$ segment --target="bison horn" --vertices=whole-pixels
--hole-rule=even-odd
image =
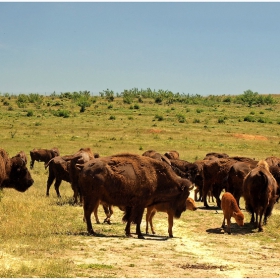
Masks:
[[[82,170],[84,166],[84,164],[77,164],[75,165],[78,170]]]

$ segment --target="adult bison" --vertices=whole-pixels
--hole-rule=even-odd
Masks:
[[[259,231],[263,231],[262,220],[264,215],[264,219],[263,223],[266,224],[267,223],[267,219],[272,213],[273,208],[276,201],[277,195],[277,183],[276,181],[270,172],[268,164],[266,161],[263,160],[258,163],[256,167],[248,173],[244,180],[244,185],[243,183],[244,191],[245,207],[248,212],[251,213],[251,223],[255,223],[255,228],[259,228]],[[255,220],[254,214],[257,218]]]
[[[228,173],[227,182],[227,191],[231,193],[234,197],[235,198],[239,208],[240,208],[240,204],[239,204],[241,196],[243,196],[243,181],[247,174],[254,168],[255,168],[258,162],[256,161],[247,162],[243,162],[237,161],[231,167]]]
[[[10,158],[5,150],[0,148],[0,188],[13,188],[20,192],[25,192],[34,182],[26,166],[26,164],[23,159],[19,156],[15,156],[11,158]]]
[[[53,147],[55,148],[49,149],[34,149],[31,151],[30,152],[31,161],[30,162],[30,169],[33,169],[35,161],[42,162],[46,163],[45,164],[45,165],[53,158],[60,155],[58,148]]]
[[[136,224],[136,233],[139,238],[144,238],[141,232],[140,227],[144,210],[146,207],[161,203],[170,203],[174,208],[174,215],[180,217],[181,213],[186,210],[186,200],[189,194],[192,184],[189,180],[181,178],[174,173],[170,166],[164,162],[148,157],[132,154],[120,154],[111,156],[94,159],[82,165],[77,164],[77,168],[80,169],[79,184],[83,197],[84,216],[87,224],[87,229],[90,234],[95,234],[91,221],[91,214],[100,200],[110,205],[115,205],[121,207],[125,212],[123,220],[127,222],[125,230],[127,236],[131,236],[130,227],[132,222]]]
[[[78,195],[80,195],[78,184],[78,173],[75,167],[76,163],[84,163],[96,157],[100,157],[98,153],[93,153],[90,148],[80,148],[74,155],[57,156],[51,159],[45,166],[45,168],[49,168],[49,174],[47,182],[47,188],[46,195],[49,196],[49,190],[55,179],[55,184],[54,184],[56,192],[58,197],[60,197],[59,187],[62,181],[65,181],[70,183],[74,193],[73,198],[74,196],[74,203],[77,203],[78,199]]]
[[[216,198],[217,206],[221,208],[221,202],[220,195],[223,189],[227,190],[228,186],[228,182],[227,182],[229,171],[233,164],[237,162],[245,162],[249,164],[253,164],[254,160],[250,158],[246,157],[240,157],[236,156],[236,157],[221,158],[217,158],[208,160],[203,160],[203,195],[204,207],[209,208],[207,201],[207,195],[211,189],[215,198]]]

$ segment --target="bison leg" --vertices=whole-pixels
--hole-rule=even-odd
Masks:
[[[87,230],[89,234],[94,235],[96,234],[93,229],[92,226],[91,219],[91,215],[95,208],[97,208],[99,203],[98,199],[92,197],[89,199],[84,200],[84,206],[83,204],[84,210],[84,218],[87,224]]]
[[[169,237],[172,238],[173,238],[173,234],[172,230],[173,226],[173,217],[172,213],[169,213],[168,211],[168,229]]]
[[[137,209],[136,218],[135,216],[136,230],[136,234],[137,234],[139,239],[144,239],[144,237],[141,231],[141,228],[140,227],[143,215],[145,209],[144,207],[140,207]]]
[[[98,203],[96,207],[95,207],[93,212],[94,212],[95,219],[97,224],[101,224],[100,223],[98,216],[98,208],[100,203]]]
[[[34,165],[34,160],[31,159],[30,164],[30,169],[33,169]]]
[[[231,234],[231,227],[230,229],[231,223],[231,218],[227,218],[227,230],[228,234]]]
[[[46,196],[49,196],[49,191],[52,184],[55,178],[54,176],[49,176],[47,182]]]
[[[103,208],[105,215],[106,213],[106,218],[104,219],[104,223],[112,224],[111,223],[110,218],[113,214],[113,209],[112,205],[106,205],[108,204],[104,205],[103,204]]]
[[[56,178],[56,181],[54,185],[56,191],[57,197],[61,197],[59,190],[60,185],[62,181],[61,179]]]
[[[150,223],[150,227],[153,234],[155,234],[155,233],[152,220],[155,214],[156,214],[156,210],[154,209],[151,208],[153,207],[149,207],[147,208],[146,219],[146,234],[150,233],[149,232],[149,225]]]

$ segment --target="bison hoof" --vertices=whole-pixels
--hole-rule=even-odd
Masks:
[[[169,235],[169,238],[173,238],[173,235]]]
[[[142,235],[138,235],[138,239],[145,239],[143,235],[141,234]]]

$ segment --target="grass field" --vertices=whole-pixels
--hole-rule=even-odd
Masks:
[[[244,229],[234,228],[232,236],[218,234],[222,220],[221,209],[204,211],[201,203],[199,211],[183,213],[181,219],[174,222],[174,234],[177,238],[167,240],[163,237],[159,242],[155,237],[142,241],[124,238],[124,225],[121,221],[122,211],[115,209],[112,226],[92,224],[102,237],[91,237],[86,235],[86,226],[83,222],[83,211],[81,206],[73,206],[72,199],[73,193],[69,184],[63,181],[61,188],[62,199],[57,199],[52,185],[49,199],[45,196],[48,171],[44,169],[43,163],[35,162],[34,169],[30,171],[35,183],[29,190],[23,194],[11,189],[4,189],[0,194],[0,277],[157,277],[161,278],[172,277],[280,277],[272,267],[280,257],[280,208],[277,204],[264,232],[258,233],[250,228],[249,224],[245,225]],[[73,100],[57,96],[43,97],[38,102],[26,102],[19,107],[17,96],[1,95],[0,100],[0,130],[1,148],[5,149],[11,157],[22,149],[28,156],[28,166],[30,161],[29,151],[35,148],[47,148],[58,147],[62,155],[73,154],[82,147],[88,147],[102,156],[123,152],[142,154],[146,150],[153,149],[161,153],[171,150],[178,150],[181,159],[192,161],[203,158],[207,152],[222,152],[234,156],[247,156],[259,160],[271,156],[279,156],[280,134],[280,95],[272,96],[276,103],[267,105],[252,105],[221,101],[201,102],[197,104],[169,103],[165,102],[157,103],[152,99],[133,99],[130,104],[124,103],[122,97],[116,97],[112,102],[100,97],[94,99],[82,114],[80,108]],[[241,265],[236,258],[235,263],[231,263],[224,251],[239,254],[236,249],[239,245],[242,252],[246,252],[247,259],[253,257],[252,270],[243,268],[243,275],[236,274]],[[166,214],[158,212],[154,220],[158,236],[167,236],[167,223]],[[269,275],[266,269],[260,274],[254,274],[253,268],[263,267],[266,257],[255,257],[262,254],[272,259]],[[213,262],[218,256],[221,263],[216,267]],[[145,222],[143,216],[142,229],[144,233]],[[99,213],[101,220],[104,215],[100,209]],[[246,221],[249,222],[249,215],[245,213]],[[246,243],[252,245],[250,250],[246,247]],[[219,250],[224,253],[217,256]],[[188,243],[191,249],[185,248]],[[172,260],[167,264],[166,259]],[[170,268],[174,274],[170,275]]]

